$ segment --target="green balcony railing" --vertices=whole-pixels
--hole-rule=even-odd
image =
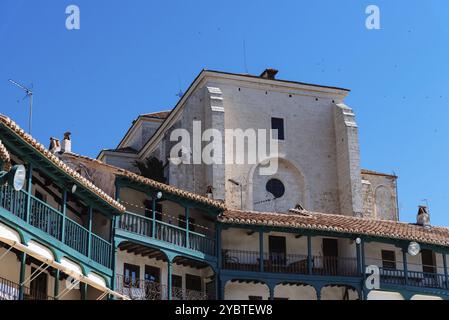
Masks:
[[[14,191],[11,187],[5,186],[0,186],[0,206],[2,207],[23,220],[26,220],[26,216],[27,194],[24,192],[18,192]]]
[[[72,220],[67,218],[65,225],[65,237],[64,242],[65,244],[86,256],[88,255],[88,247],[89,231],[85,228]]]
[[[91,259],[107,267],[110,267],[110,263],[111,261],[109,257],[111,256],[111,244],[100,237],[96,235],[92,234],[91,243],[91,251],[90,253]]]
[[[36,198],[31,195],[30,200],[31,203],[30,208],[29,223],[35,227],[47,233],[58,240],[62,240],[62,229],[63,215],[58,211],[54,209],[45,203]],[[25,192],[20,192],[20,194],[26,194]]]
[[[24,191],[16,191],[9,186],[5,185],[0,186],[0,206],[19,218],[65,244],[71,248],[105,267],[110,268],[112,249],[111,243],[94,234],[89,234],[89,230],[67,217],[44,202],[31,195],[30,197],[29,213],[27,210],[28,193]]]
[[[158,220],[155,221],[151,218],[128,212],[119,217],[118,228],[122,230],[146,237],[153,238],[179,247],[186,248],[213,256],[215,255],[215,240],[202,234],[190,231],[188,234],[188,242],[187,239],[187,233],[186,229]]]

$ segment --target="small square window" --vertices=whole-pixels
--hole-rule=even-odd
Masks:
[[[273,130],[277,130],[277,135],[276,132],[273,132],[272,138],[275,139],[280,140],[284,140],[284,119],[280,118],[271,118],[271,129]]]

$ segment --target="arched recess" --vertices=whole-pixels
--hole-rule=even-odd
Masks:
[[[317,292],[315,288],[311,285],[306,283],[294,282],[284,282],[276,285],[274,291],[274,297],[278,299],[301,300],[317,300]]]
[[[426,295],[416,294],[411,297],[410,300],[444,300],[444,299],[438,296]]]
[[[235,279],[226,281],[224,285],[224,300],[249,300],[251,296],[253,299],[257,299],[268,300],[270,296],[270,290],[267,284],[261,281],[255,280]]]
[[[339,284],[329,284],[322,287],[320,292],[320,296],[321,300],[360,300],[360,296],[359,291],[355,288],[349,285]]]
[[[293,160],[286,159],[282,156],[267,158],[252,166],[249,172],[248,177],[246,204],[248,210],[285,212],[292,208],[297,204],[301,204],[306,209],[311,209],[310,193],[308,187],[309,186],[301,168],[297,162]],[[266,185],[268,181],[273,178],[281,181],[285,187],[285,194],[278,199],[274,200],[272,195],[266,191]],[[260,175],[259,169],[266,166],[269,161],[278,161],[278,167],[276,173],[270,176]]]
[[[388,220],[396,220],[396,214],[395,205],[393,197],[393,193],[389,187],[382,185],[376,187],[374,194],[374,206],[375,216],[377,219]]]
[[[383,301],[390,300],[405,300],[405,299],[400,293],[396,292],[382,291],[376,290],[372,290],[368,293],[367,298],[367,300],[379,300]]]

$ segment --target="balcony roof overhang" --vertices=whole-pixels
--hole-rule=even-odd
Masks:
[[[33,164],[36,166],[52,179],[55,184],[62,188],[67,188],[76,185],[77,187],[76,195],[87,205],[91,205],[97,208],[105,215],[110,216],[122,214],[125,210],[123,206],[109,196],[102,190],[70,168],[30,136],[27,134],[8,118],[0,115],[0,138],[7,149],[18,156],[25,162]]]

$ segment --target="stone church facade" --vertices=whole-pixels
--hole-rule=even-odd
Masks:
[[[350,91],[346,89],[276,79],[277,70],[267,69],[259,76],[203,70],[192,83],[187,91],[172,110],[140,115],[134,122],[116,148],[101,151],[98,157],[101,161],[136,172],[132,162],[154,156],[166,163],[165,173],[169,184],[203,195],[212,190],[210,197],[224,201],[228,208],[232,208],[265,212],[287,212],[291,209],[297,207],[310,211],[387,220],[398,220],[396,176],[361,169],[358,127],[353,110],[344,103]],[[223,150],[221,164],[173,164],[170,160],[170,150],[178,142],[169,140],[174,129],[184,128],[193,136],[194,121],[201,123],[201,130],[212,128],[218,130],[224,137],[226,130],[269,129],[281,129],[283,137],[278,137],[278,171],[272,176],[261,175],[258,169],[264,165],[259,158],[257,163],[231,164],[225,163],[225,155],[233,151],[235,141],[224,140],[211,142]],[[195,146],[192,141],[190,152],[209,143],[203,141],[201,146]],[[274,197],[273,192],[281,192]]]

